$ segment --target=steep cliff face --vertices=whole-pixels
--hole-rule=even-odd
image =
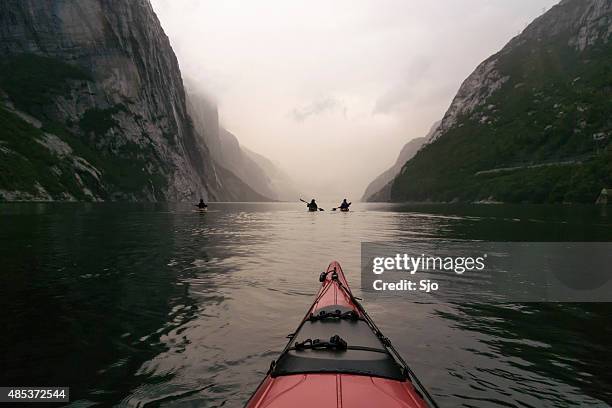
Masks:
[[[29,146],[14,142],[15,135],[0,129],[2,171],[0,196],[9,199],[173,200],[224,199],[222,181],[204,144],[200,141],[188,115],[180,70],[174,53],[148,0],[6,0],[0,3],[0,64],[0,119],[31,139]]]
[[[362,201],[378,202],[383,201],[388,201],[390,198],[391,183],[395,177],[399,174],[404,164],[415,156],[420,148],[429,140],[440,125],[440,121],[437,121],[431,128],[427,135],[423,137],[410,140],[402,149],[394,165],[379,176],[368,185],[362,197]]]
[[[250,151],[242,146],[235,135],[219,125],[217,106],[204,95],[192,90],[193,86],[188,86],[188,110],[194,121],[195,128],[201,134],[213,157],[217,166],[225,168],[234,174],[252,189],[261,195],[273,200],[294,200],[297,195],[288,176],[269,160],[262,156]]]
[[[513,202],[594,202],[598,192],[612,181],[610,142],[612,135],[611,73],[612,61],[612,0],[564,0],[535,21],[498,53],[485,61],[464,82],[434,135],[412,160],[408,161],[392,184],[391,199],[398,201],[422,200],[445,201],[467,201],[490,200]]]

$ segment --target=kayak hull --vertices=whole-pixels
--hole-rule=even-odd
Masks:
[[[428,406],[413,384],[390,356],[377,349],[375,353],[368,350],[351,350],[337,351],[297,349],[297,343],[305,338],[322,337],[338,334],[350,344],[359,344],[375,348],[380,341],[368,328],[369,334],[364,331],[364,314],[353,300],[348,283],[339,263],[333,261],[328,267],[317,297],[286,348],[246,405],[249,408],[321,408],[334,407],[369,408],[373,407],[390,408],[424,408]],[[338,310],[345,314],[352,313],[354,317],[350,322],[340,319],[313,321],[313,317],[331,310]]]
[[[248,408],[336,408],[340,407],[361,408],[403,408],[426,407],[410,383],[365,376],[342,374],[305,374],[273,378],[267,377],[247,405]]]

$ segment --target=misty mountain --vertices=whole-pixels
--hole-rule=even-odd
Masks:
[[[299,197],[304,195],[294,188],[294,182],[286,172],[282,170],[279,166],[267,158],[244,147],[243,151],[264,171],[267,176],[270,187],[276,194],[276,199],[282,201],[295,201]]]
[[[168,40],[148,0],[78,0],[4,0],[0,5],[0,200],[120,200],[177,201],[204,198],[208,200],[249,199],[259,196],[229,171],[216,168],[210,152],[193,127],[187,111],[182,79],[177,60]]]
[[[463,201],[543,202],[579,202],[594,203],[601,188],[612,185],[612,151],[610,144],[612,133],[612,43],[612,2],[608,0],[564,0],[536,20],[499,52],[482,63],[464,82],[430,141],[403,168],[391,186],[391,199],[395,201]]]
[[[362,197],[362,201],[388,201],[390,198],[391,183],[395,177],[399,174],[404,164],[415,156],[418,151],[431,137],[440,124],[438,120],[432,127],[426,136],[410,140],[402,149],[394,165],[380,175],[368,185]]]
[[[237,137],[226,129],[219,125],[218,110],[216,105],[205,95],[192,90],[196,86],[188,85],[187,90],[188,109],[193,120],[195,126],[207,145],[216,164],[232,172],[252,189],[268,199],[283,201],[296,199],[297,195],[292,186],[292,182],[287,175],[268,159],[241,146]]]

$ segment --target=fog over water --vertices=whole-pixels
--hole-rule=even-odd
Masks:
[[[498,50],[537,16],[557,2],[553,0],[405,0],[362,1],[272,0],[253,2],[230,0],[151,0],[179,60],[183,76],[197,84],[218,102],[222,125],[237,135],[242,144],[278,163],[295,180],[299,190],[322,199],[359,198],[370,181],[393,164],[402,146],[411,139],[425,135],[433,122],[441,118],[462,82],[480,62]]]

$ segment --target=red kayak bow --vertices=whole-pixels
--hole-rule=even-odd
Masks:
[[[351,292],[339,263],[333,261],[320,277],[322,286],[313,304],[295,332],[289,336],[291,340],[277,360],[273,362],[267,375],[247,404],[246,408],[370,408],[374,407],[389,408],[414,408],[437,407],[434,401],[389,341],[380,331]]]

